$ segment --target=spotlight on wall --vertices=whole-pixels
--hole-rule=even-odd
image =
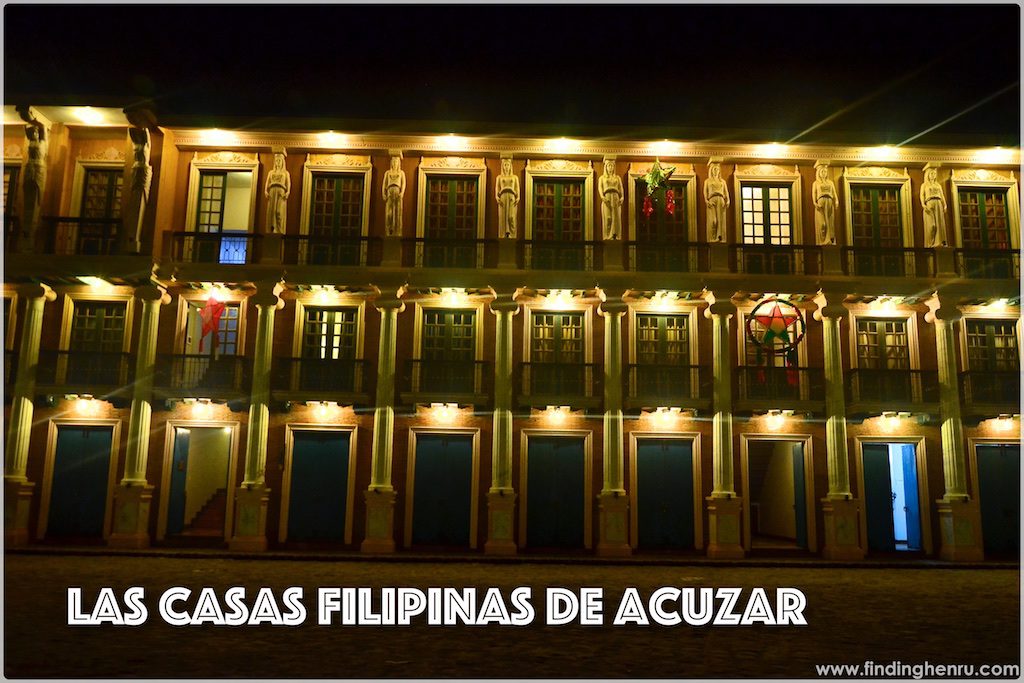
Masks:
[[[681,409],[678,407],[663,407],[657,407],[652,416],[655,423],[660,427],[667,428],[674,426],[679,420],[681,416]]]
[[[885,161],[895,160],[898,155],[898,148],[890,145],[884,145],[867,149],[867,157],[870,160]]]
[[[237,142],[237,137],[234,133],[217,128],[200,131],[199,136],[202,143],[208,145],[229,145]]]
[[[91,394],[66,394],[64,399],[72,402],[73,411],[77,414],[83,416],[94,416],[99,414],[101,408],[100,401],[95,399]]]
[[[543,306],[545,308],[556,309],[566,307],[572,300],[572,290],[553,289],[548,292],[544,299]]]
[[[313,417],[318,421],[323,422],[328,420],[338,412],[338,406],[337,402],[331,401],[307,401],[305,406],[312,408]]]
[[[445,151],[463,152],[469,149],[469,139],[465,137],[457,135],[452,132],[447,135],[437,136],[437,142],[438,148]]]
[[[114,285],[108,281],[102,278],[94,276],[77,276],[77,279],[84,284],[98,291],[108,291],[113,289]]]
[[[880,429],[885,432],[890,433],[897,431],[906,423],[904,421],[911,417],[911,413],[907,412],[883,411],[880,416],[878,422]]]
[[[1010,301],[1006,298],[999,298],[989,303],[986,307],[995,310],[1004,310],[1008,305]]]
[[[666,140],[657,141],[650,143],[651,152],[656,156],[679,156],[682,152],[682,144],[665,139]]]
[[[336,294],[334,287],[327,285],[314,285],[309,288],[312,293],[314,303],[318,305],[325,305],[333,302]]]
[[[211,400],[208,398],[198,398],[191,401],[191,414],[194,419],[208,419],[212,414],[213,410]],[[184,403],[188,403],[190,402],[187,398]]]
[[[756,149],[759,156],[769,157],[773,157],[781,155],[787,149],[786,145],[775,142],[771,143],[758,145]]]
[[[882,313],[894,313],[899,302],[896,297],[882,296],[871,302],[870,306],[873,312]]]
[[[975,160],[980,163],[993,164],[1002,164],[1011,163],[1013,159],[1013,154],[1012,150],[1008,150],[998,146],[994,148],[978,150],[974,156]]]
[[[1020,417],[1008,414],[1002,414],[992,421],[992,428],[996,431],[1004,433],[1013,431],[1016,425],[1017,420]]]
[[[565,423],[570,414],[570,406],[547,406],[545,413],[547,420],[554,425],[560,425]]]
[[[780,431],[785,425],[789,416],[792,414],[792,411],[774,410],[769,410],[765,417],[765,426],[771,431]]]
[[[657,290],[651,299],[651,307],[658,311],[666,312],[674,310],[677,301],[679,296],[679,292],[666,290]]]
[[[87,125],[102,125],[106,122],[104,115],[99,111],[89,106],[75,107],[73,111],[74,116]]]
[[[319,141],[322,146],[331,148],[344,147],[348,140],[348,136],[331,130],[318,134]]]
[[[458,414],[458,403],[432,403],[430,407],[430,415],[433,421],[440,424],[450,424],[455,421]]]
[[[441,288],[441,302],[445,307],[454,308],[467,306],[469,302],[468,295],[464,289],[460,288]]]
[[[579,142],[563,137],[555,139],[550,139],[545,142],[545,151],[557,154],[567,154],[579,150]]]
[[[203,298],[205,300],[224,301],[230,299],[230,290],[221,283],[209,283],[205,282],[201,284],[204,291]]]

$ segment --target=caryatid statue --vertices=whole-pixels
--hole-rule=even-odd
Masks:
[[[727,210],[730,205],[730,196],[726,182],[721,177],[720,162],[713,161],[708,164],[708,176],[703,188],[706,205],[706,223],[709,242],[721,242],[726,240]]]
[[[924,231],[926,241],[929,247],[947,246],[947,239],[946,216],[947,204],[941,184],[937,181],[937,168],[928,166],[925,170],[924,182],[920,191],[920,198],[923,209]]]
[[[508,156],[501,159],[501,174],[496,178],[495,187],[495,195],[498,207],[498,216],[499,234],[506,238],[515,239],[517,231],[517,210],[521,195],[519,177],[513,173],[512,159]]]
[[[615,172],[615,157],[606,157],[603,164],[604,168],[598,184],[598,188],[602,204],[602,215],[605,240],[616,240],[621,238],[621,210],[623,202],[623,184],[621,179]]]
[[[27,157],[24,168],[22,221],[20,230],[21,248],[30,251],[32,250],[40,216],[41,203],[46,181],[47,171],[46,158],[48,145],[46,128],[39,121],[32,119],[25,128],[27,143]]]
[[[835,210],[837,198],[837,192],[835,184],[829,175],[828,162],[819,161],[815,166],[816,170],[816,179],[812,186],[812,194],[815,207],[815,225],[818,245],[835,244]]]
[[[273,169],[268,173],[265,185],[265,195],[268,201],[267,206],[267,225],[266,229],[268,234],[286,234],[287,202],[290,195],[291,187],[290,175],[285,167],[286,151],[279,148],[274,150]]]
[[[387,236],[400,236],[402,232],[402,202],[406,187],[406,178],[405,173],[401,168],[402,154],[398,153],[391,156],[390,163],[390,169],[384,174],[382,186],[382,195],[385,202],[385,231]]]
[[[127,201],[124,212],[123,222],[125,234],[122,244],[124,250],[130,253],[139,253],[141,249],[141,240],[143,221],[152,181],[153,170],[150,164],[150,136],[146,128],[131,127],[128,132],[133,148],[133,159],[130,175]]]

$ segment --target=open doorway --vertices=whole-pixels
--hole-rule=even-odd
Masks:
[[[922,549],[922,540],[918,470],[915,445],[908,443],[869,443],[863,445],[863,464],[865,495],[866,524],[869,550],[886,552],[905,551],[918,551]]]
[[[808,549],[808,542],[805,458],[803,441],[764,439],[752,439],[747,442],[747,494],[749,498],[749,519],[750,549],[757,550]]]
[[[232,432],[230,427],[179,427],[174,432],[168,492],[166,534],[168,538],[223,541],[225,537],[228,508],[229,465],[231,460]]]

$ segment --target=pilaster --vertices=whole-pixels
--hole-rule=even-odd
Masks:
[[[513,319],[519,310],[517,291],[510,294],[497,294],[489,306],[496,317],[495,346],[495,371],[492,458],[492,480],[488,495],[488,519],[485,552],[489,554],[514,554],[517,550],[513,535],[514,521],[515,492],[512,487],[512,394],[512,359]]]
[[[603,452],[603,485],[599,500],[599,539],[597,550],[598,555],[626,556],[631,553],[627,532],[628,526],[628,500],[624,488],[624,434],[622,396],[622,319],[629,306],[620,299],[603,301],[599,312],[605,319]]]

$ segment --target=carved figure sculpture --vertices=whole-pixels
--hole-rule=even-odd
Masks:
[[[385,231],[387,236],[396,236],[402,234],[402,202],[406,188],[406,178],[405,173],[401,168],[402,155],[391,155],[390,168],[384,175],[382,186],[382,195],[385,202]]]
[[[621,179],[615,172],[615,163],[613,158],[605,158],[603,173],[599,180],[598,188],[602,203],[602,215],[605,240],[616,240],[620,238],[621,232],[621,209],[623,201],[623,184]]]
[[[721,177],[720,162],[709,162],[709,175],[704,184],[704,195],[706,203],[707,215],[706,223],[709,242],[718,242],[725,241],[726,235],[726,218],[727,210],[730,205],[730,196],[726,183]]]
[[[125,210],[124,219],[126,250],[132,253],[138,253],[141,249],[142,225],[151,185],[153,172],[150,162],[150,135],[147,129],[131,127],[128,132],[133,145],[133,162],[131,172],[128,201]]]
[[[920,198],[923,208],[924,230],[925,238],[929,247],[947,246],[946,212],[947,204],[941,185],[937,179],[937,169],[933,167],[925,169],[925,177],[920,192]]]
[[[498,206],[498,216],[499,234],[506,238],[515,239],[517,231],[517,208],[521,197],[519,177],[513,173],[512,160],[504,157],[501,161],[501,174],[496,178],[495,187],[495,196]]]
[[[48,142],[45,127],[37,121],[32,121],[25,128],[28,143],[23,182],[23,202],[21,232],[24,248],[30,249],[33,242],[39,219],[42,197],[45,186],[47,172],[46,159]]]
[[[268,201],[267,206],[267,232],[273,234],[284,234],[286,230],[287,202],[291,188],[290,176],[285,167],[285,152],[282,150],[274,152],[273,168],[268,174],[265,185],[265,195]]]
[[[836,186],[829,176],[827,163],[818,163],[816,167],[816,178],[812,187],[812,194],[815,207],[815,224],[818,244],[835,244],[835,209],[837,198]]]

